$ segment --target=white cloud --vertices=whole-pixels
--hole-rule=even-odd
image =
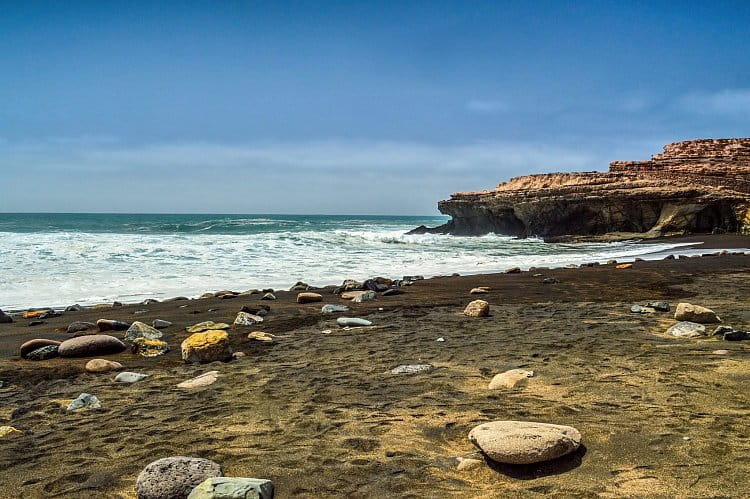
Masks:
[[[680,98],[678,102],[680,108],[685,111],[698,114],[712,114],[725,115],[750,116],[750,89],[727,89],[715,92],[696,92],[688,94]]]
[[[466,106],[469,111],[480,114],[494,114],[508,111],[509,107],[505,102],[494,100],[485,100],[475,99],[469,101]]]

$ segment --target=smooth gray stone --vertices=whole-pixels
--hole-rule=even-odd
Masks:
[[[115,382],[122,383],[132,383],[143,380],[149,376],[141,373],[129,372],[120,372],[115,378]]]
[[[371,326],[372,322],[364,319],[358,318],[341,317],[337,319],[337,324],[342,327],[350,327],[367,326]]]
[[[159,319],[155,319],[152,323],[152,327],[156,329],[163,329],[171,326],[173,324],[169,321]]]
[[[706,336],[706,329],[704,325],[692,322],[682,321],[674,325],[667,330],[667,333],[673,336],[691,338],[703,336]]]
[[[331,304],[327,304],[322,307],[321,312],[324,314],[347,312],[350,308],[344,305]]]
[[[391,370],[391,374],[414,374],[422,372],[426,372],[432,370],[433,366],[429,364],[413,364],[409,365],[401,365]]]
[[[668,302],[660,301],[649,301],[645,306],[653,308],[657,311],[663,312],[667,312],[670,311],[670,306]]]
[[[187,499],[272,499],[274,495],[274,489],[273,484],[270,480],[250,478],[228,477],[216,477],[207,479],[193,489]]]
[[[102,407],[100,401],[96,396],[86,393],[82,393],[74,400],[69,404],[66,410],[69,411],[73,411],[84,408],[93,409],[97,409]]]

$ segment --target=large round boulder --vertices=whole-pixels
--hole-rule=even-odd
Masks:
[[[184,340],[181,345],[182,357],[185,362],[200,362],[227,361],[232,359],[232,351],[229,342],[228,334],[224,331],[218,330],[209,330],[209,331],[193,334]]]
[[[27,341],[20,346],[20,355],[22,358],[26,358],[28,354],[36,350],[47,346],[54,345],[59,346],[61,343],[58,341],[47,339],[34,339]]]
[[[60,344],[58,352],[61,357],[84,357],[120,353],[126,349],[126,345],[116,338],[108,335],[97,334],[95,335],[88,335],[76,337],[64,341]]]
[[[581,434],[574,427],[534,422],[512,421],[495,421],[476,426],[469,434],[469,440],[486,455],[494,461],[507,464],[529,464],[546,461],[560,457],[574,451],[581,445]]]
[[[207,479],[222,476],[221,468],[219,464],[206,459],[178,456],[159,459],[147,465],[139,475],[136,482],[136,490],[138,499],[186,499],[193,489]]]

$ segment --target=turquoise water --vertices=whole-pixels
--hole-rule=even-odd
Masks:
[[[502,271],[510,267],[553,266],[611,259],[630,259],[648,252],[656,256],[676,245],[639,245],[632,243],[593,244],[550,244],[534,239],[521,240],[495,235],[467,238],[432,234],[406,235],[407,231],[419,225],[435,226],[444,223],[447,217],[431,216],[176,215],[74,214],[0,214],[0,308],[11,310],[34,306],[65,306],[73,303],[88,304],[114,301],[135,302],[150,297],[160,299],[179,295],[194,296],[221,289],[243,290],[264,287],[287,288],[300,279],[313,285],[337,284],[346,278],[362,279],[377,275],[392,277],[415,274],[432,275]]]

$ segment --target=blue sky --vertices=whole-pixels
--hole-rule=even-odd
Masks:
[[[2,2],[0,13],[0,211],[52,211],[435,214],[437,201],[455,191],[485,189],[513,176],[550,171],[606,169],[609,160],[647,158],[668,142],[693,138],[750,136],[750,1],[679,2],[651,1],[601,1],[309,2]]]

